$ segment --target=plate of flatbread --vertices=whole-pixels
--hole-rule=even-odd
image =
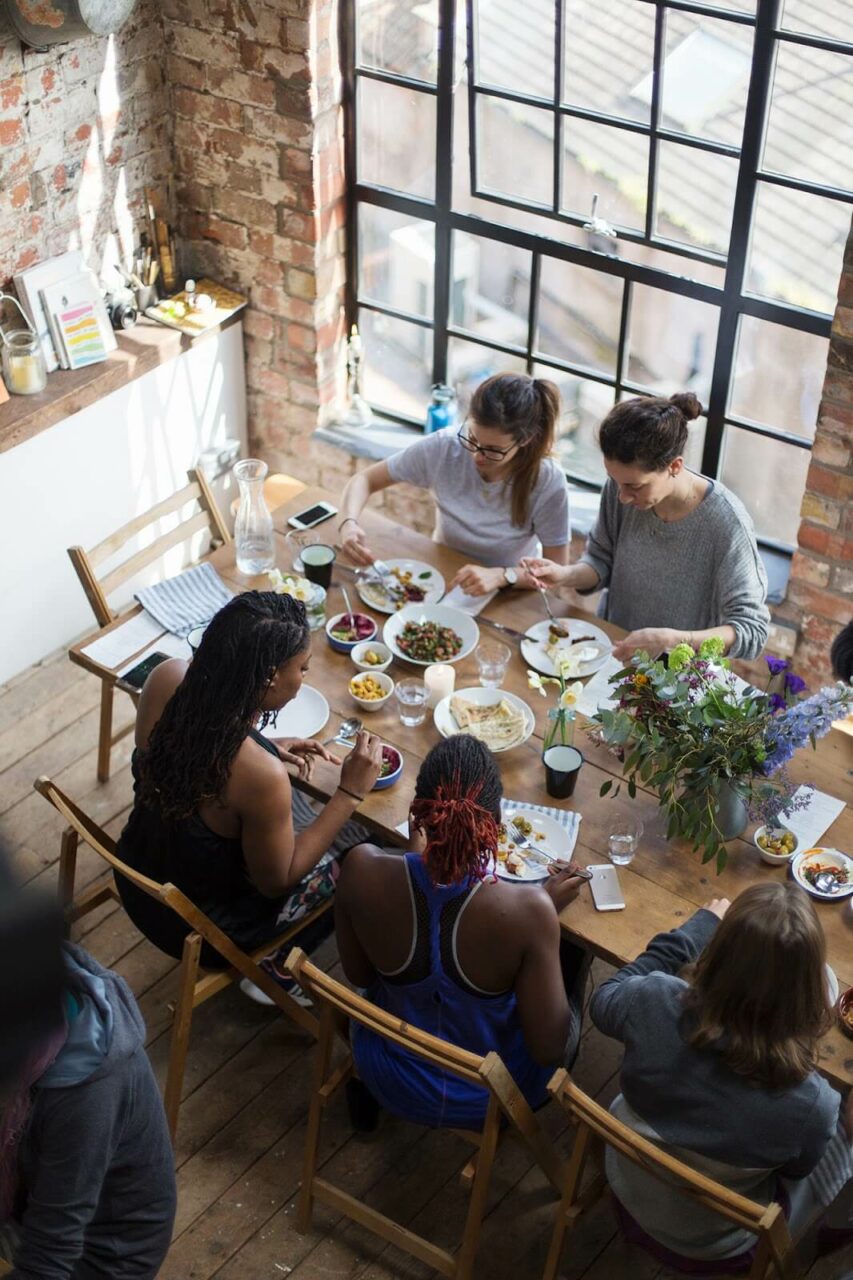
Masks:
[[[444,738],[457,733],[467,733],[479,739],[494,753],[499,753],[520,745],[528,740],[535,728],[535,718],[531,709],[522,699],[502,689],[476,686],[459,690],[440,701],[434,710],[434,723]]]

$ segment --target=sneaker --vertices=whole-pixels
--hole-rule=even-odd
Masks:
[[[240,982],[239,986],[243,994],[262,1006],[271,1007],[275,1005],[275,1001],[248,978],[243,978]],[[277,983],[301,1006],[307,1009],[312,1007],[312,1000],[293,979],[289,978],[283,981],[276,979]]]

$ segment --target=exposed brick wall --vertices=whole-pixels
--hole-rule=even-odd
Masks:
[[[796,667],[813,679],[830,677],[829,650],[833,637],[853,615],[853,229],[846,249],[811,462],[802,503],[799,548],[794,555],[786,601],[775,613],[794,622],[801,630],[794,661]]]
[[[142,223],[144,185],[163,188],[171,173],[171,121],[164,107],[164,54],[162,29],[158,16],[158,0],[142,0],[130,20],[112,41],[95,37],[56,46],[42,53],[23,48],[9,26],[0,26],[0,287],[6,288],[15,272],[70,248],[82,248],[96,273],[119,256],[111,238],[130,256],[134,240],[134,223]]]
[[[309,438],[317,424],[331,417],[339,390],[344,275],[342,121],[335,4],[328,0],[163,0],[168,77],[172,86],[178,214],[188,272],[209,274],[247,293],[251,302],[245,317],[250,445],[276,469],[295,471],[309,481],[321,480],[338,489],[355,465],[338,452],[313,445]]]

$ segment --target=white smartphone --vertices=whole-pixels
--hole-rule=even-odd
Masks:
[[[326,502],[319,502],[313,506],[288,518],[288,525],[295,529],[302,530],[309,529],[331,517],[337,514],[337,508]]]
[[[624,909],[626,904],[620,886],[616,869],[612,864],[600,864],[587,867],[592,873],[590,885],[595,906],[599,911]]]

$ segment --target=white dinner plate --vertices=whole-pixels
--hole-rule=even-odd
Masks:
[[[839,901],[853,894],[853,859],[840,851],[829,847],[814,847],[793,855],[789,864],[793,879],[812,896],[824,901]],[[848,882],[835,893],[820,892],[807,880],[803,872],[810,865],[818,864],[846,869],[848,874]]]
[[[384,624],[382,639],[396,657],[419,666],[427,666],[436,661],[447,662],[456,662],[464,658],[473,651],[479,641],[480,634],[478,625],[474,619],[460,610],[438,604],[416,604],[405,606],[390,616]],[[399,647],[397,640],[407,622],[422,623],[433,622],[442,627],[451,628],[462,639],[462,647],[455,657],[419,659],[407,656]]]
[[[424,600],[416,603],[425,604],[437,603],[445,593],[445,580],[438,570],[425,562],[409,559],[391,558],[384,561],[391,570],[398,569],[402,574],[407,572],[412,575],[410,585],[421,588],[425,593]],[[387,614],[394,614],[407,603],[399,605],[391,601],[380,584],[369,582],[356,578],[356,589],[363,602],[375,611]]]
[[[261,731],[265,737],[311,738],[317,735],[326,725],[330,712],[329,705],[324,695],[310,685],[303,684],[297,696],[277,713],[276,717]]]
[[[460,696],[471,702],[486,706],[497,705],[504,700],[521,711],[525,718],[525,723],[519,737],[508,745],[493,753],[497,754],[512,749],[526,742],[534,731],[535,725],[534,713],[527,703],[517,696],[503,689],[477,686],[456,690],[454,695],[448,695],[439,702],[434,711],[434,724],[444,738],[467,730],[459,728],[451,708],[451,696]]]
[[[530,837],[531,841],[560,860],[569,861],[572,853],[572,844],[569,834],[563,826],[550,816],[524,806],[504,806],[501,818],[508,828],[512,819],[517,816],[525,817],[533,826],[533,833]],[[539,861],[527,863],[521,874],[517,875],[508,872],[502,860],[496,860],[495,872],[498,877],[511,882],[535,882],[547,879],[549,872]]]
[[[581,664],[578,673],[579,679],[591,675],[601,667],[612,650],[611,640],[603,630],[585,619],[558,618],[557,622],[569,632],[569,638],[561,642],[560,648],[569,647],[581,637],[591,638],[589,643],[600,647],[600,651],[596,658]],[[558,673],[553,662],[546,652],[549,641],[549,620],[543,620],[528,628],[521,643],[521,652],[528,665],[541,674],[555,677]]]

